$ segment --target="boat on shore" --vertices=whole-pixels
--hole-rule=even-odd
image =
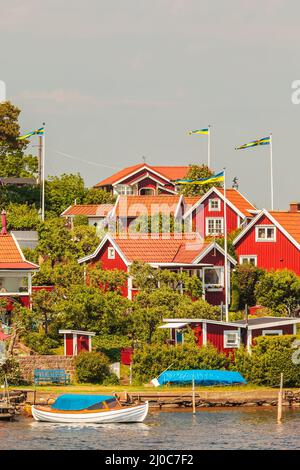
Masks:
[[[35,420],[39,421],[57,423],[77,423],[81,424],[88,423],[124,423],[143,422],[148,414],[149,404],[150,403],[146,402],[140,405],[122,406],[115,396],[103,395],[87,395],[65,394],[58,397],[51,406],[46,406],[32,405],[32,414]]]

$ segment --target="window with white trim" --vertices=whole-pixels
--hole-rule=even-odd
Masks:
[[[108,259],[115,259],[115,249],[113,247],[109,247],[108,250]]]
[[[263,330],[262,332],[262,336],[276,336],[284,334],[282,330]]]
[[[257,256],[255,255],[241,255],[240,258],[240,264],[250,264],[254,266],[257,266]]]
[[[236,330],[226,330],[223,332],[224,340],[224,348],[239,348],[240,346],[240,332]]]
[[[256,242],[272,242],[276,241],[276,227],[271,225],[267,225],[265,226],[256,226]]]
[[[209,199],[209,211],[220,211],[221,209],[221,200],[217,198],[213,198],[215,199]]]
[[[132,186],[128,185],[123,185],[119,184],[119,185],[114,186],[114,194],[123,195],[131,195],[133,194],[133,190]]]
[[[206,235],[221,235],[223,232],[223,218],[206,218]]]
[[[223,288],[224,286],[224,276],[223,267],[215,267],[211,268],[204,268],[204,287],[207,288]]]

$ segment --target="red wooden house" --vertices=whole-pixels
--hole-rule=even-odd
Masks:
[[[145,163],[141,163],[130,167],[125,168],[100,182],[95,185],[95,188],[103,189],[117,195],[146,195],[171,194],[176,193],[176,180],[185,177],[189,169],[189,166],[153,166]]]
[[[276,211],[269,212],[263,209],[236,238],[233,242],[238,258],[240,264],[246,263],[250,263],[258,267],[268,270],[279,270],[286,269],[294,271],[300,277],[300,212]]]
[[[12,311],[14,301],[19,301],[25,306],[29,308],[32,290],[32,273],[38,270],[39,266],[26,260],[15,237],[7,232],[6,225],[6,215],[4,210],[2,213],[2,228],[0,236],[0,299],[4,297],[7,301],[7,314]],[[2,318],[2,321],[6,322],[6,318]]]
[[[86,263],[91,267],[98,264],[104,269],[118,269],[129,273],[130,264],[136,260],[147,263],[156,268],[167,269],[174,271],[187,271],[190,275],[195,274],[201,278],[204,290],[203,298],[213,305],[219,305],[225,301],[224,278],[224,250],[216,243],[206,243],[196,234],[184,234],[179,233],[169,234],[145,234],[137,233],[133,234],[116,236],[108,234],[104,237],[94,253],[79,260],[79,263]],[[129,275],[127,283],[122,290],[122,294],[131,300],[138,291],[133,284],[133,280]],[[237,262],[232,257],[228,255],[228,278],[227,287],[230,294],[230,272]]]
[[[92,338],[96,333],[92,332],[77,330],[59,330],[59,333],[64,335],[64,355],[69,356],[75,356],[85,351],[90,352],[92,351]]]
[[[159,327],[163,329],[170,329],[171,338],[174,345],[179,344],[184,342],[184,332],[188,326],[194,330],[197,340],[197,344],[200,346],[211,344],[219,351],[227,354],[232,353],[243,344],[250,351],[256,337],[261,336],[288,335],[295,335],[297,326],[300,322],[300,318],[266,317],[250,318],[247,320],[231,322],[217,321],[202,319],[164,319],[165,324]]]
[[[203,237],[224,235],[224,193],[223,189],[213,187],[204,195],[200,198],[195,203],[184,215],[184,220],[189,219],[190,230],[200,233]],[[258,211],[237,189],[226,189],[226,200],[227,234],[249,223]]]

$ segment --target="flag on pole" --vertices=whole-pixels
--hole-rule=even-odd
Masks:
[[[219,182],[223,182],[224,180],[224,171],[206,178],[199,179],[193,180],[182,179],[176,180],[176,183],[179,184],[192,184],[201,185],[214,183]]]
[[[197,130],[193,130],[188,132],[189,135],[196,134],[203,134],[207,135],[209,134],[209,130],[208,128],[204,128],[204,129]]]
[[[44,127],[42,127],[33,131],[23,135],[19,137],[17,137],[17,140],[25,140],[29,138],[34,135],[44,135]]]
[[[269,145],[270,143],[270,136],[268,136],[251,142],[240,146],[235,148],[236,150],[245,149],[261,145]]]

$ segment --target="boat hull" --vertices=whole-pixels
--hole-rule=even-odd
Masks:
[[[124,423],[143,422],[148,413],[149,405],[147,401],[145,404],[129,407],[124,407],[107,411],[85,412],[76,412],[78,413],[66,412],[61,413],[58,411],[47,411],[34,405],[32,407],[32,414],[35,420],[38,421],[58,423],[78,423],[82,424],[87,423]]]

